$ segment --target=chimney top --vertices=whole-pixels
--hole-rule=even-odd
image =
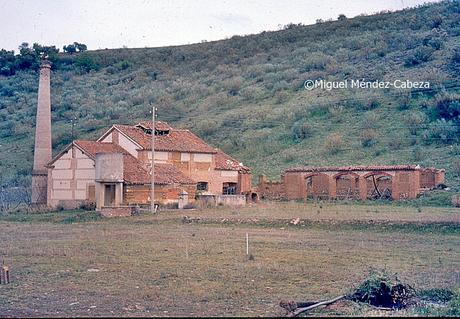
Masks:
[[[42,60],[41,60],[40,64],[40,68],[51,68],[51,62],[48,60],[44,59]]]

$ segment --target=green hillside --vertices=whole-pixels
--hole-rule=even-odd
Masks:
[[[411,163],[447,169],[447,183],[455,188],[460,185],[460,2],[449,1],[396,12],[325,22],[320,21],[313,25],[288,25],[283,30],[246,36],[236,36],[226,40],[173,47],[102,50],[71,54],[60,53],[52,74],[53,144],[55,154],[72,140],[71,119],[77,118],[73,136],[80,139],[97,137],[113,123],[131,123],[149,118],[150,104],[157,105],[159,120],[169,121],[172,125],[190,128],[209,143],[224,150],[252,168],[255,175],[263,173],[274,179],[287,167],[302,165],[400,164]],[[0,185],[13,185],[29,181],[33,158],[34,123],[39,76],[35,68],[18,70],[14,75],[0,75]],[[431,82],[431,89],[414,91],[391,89],[305,90],[302,83],[309,79],[341,80],[363,78],[370,81],[404,79]]]

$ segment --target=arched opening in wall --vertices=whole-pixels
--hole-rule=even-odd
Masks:
[[[306,187],[307,199],[330,199],[329,192],[329,182],[330,178],[327,174],[321,173],[316,173],[318,174],[313,174],[306,176]]]
[[[355,173],[351,172],[345,173],[340,173],[334,176],[336,184],[336,199],[348,200],[359,199],[359,175]]]
[[[256,193],[251,193],[251,201],[255,203],[256,202],[258,202],[258,194]]]
[[[367,194],[367,199],[392,199],[392,181],[393,177],[390,174],[382,172],[372,172],[365,175]]]

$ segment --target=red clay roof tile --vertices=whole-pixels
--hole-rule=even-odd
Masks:
[[[215,157],[215,161],[216,169],[221,170],[228,170],[244,172],[250,172],[249,168],[241,164],[235,159],[218,149],[216,149],[217,153]]]
[[[293,168],[285,170],[285,172],[312,172],[333,171],[380,171],[403,170],[415,170],[421,167],[414,165],[390,165],[374,166],[320,166],[316,167],[312,166]]]
[[[201,153],[217,153],[214,149],[194,134],[188,130],[171,128],[169,134],[165,135],[157,135],[155,138],[155,151],[171,151]],[[151,149],[151,135],[146,133],[142,128],[134,126],[116,124],[113,126],[132,139],[144,149],[149,150]]]

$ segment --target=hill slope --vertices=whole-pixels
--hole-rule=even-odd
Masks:
[[[213,42],[174,47],[102,50],[70,55],[62,53],[52,75],[53,142],[55,153],[72,140],[71,119],[77,118],[73,136],[80,139],[97,137],[113,123],[132,123],[149,118],[150,102],[157,106],[159,119],[175,125],[189,128],[213,145],[222,149],[252,167],[254,174],[264,173],[275,179],[284,168],[301,165],[324,165],[417,163],[422,165],[447,168],[448,184],[460,186],[459,138],[460,122],[459,76],[460,72],[460,6],[458,2],[444,2],[418,8],[317,24],[308,26],[290,25],[283,30]],[[28,182],[33,160],[33,140],[38,78],[37,71],[19,71],[13,76],[0,76],[0,156],[1,186]],[[340,80],[363,78],[370,81],[403,79],[431,82],[431,89],[414,91],[390,89],[305,90],[303,84],[306,79]]]

